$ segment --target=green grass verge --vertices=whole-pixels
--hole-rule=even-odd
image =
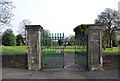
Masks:
[[[104,51],[102,48],[102,53],[120,53],[120,47],[114,47],[112,48],[106,48]]]
[[[2,50],[2,54],[26,54],[27,46],[0,46],[2,48],[1,52]]]
[[[27,46],[0,46],[1,49],[2,47],[2,51],[0,48],[0,52],[2,52],[2,54],[26,54]],[[102,53],[120,53],[120,47],[115,47],[111,48],[106,48],[106,50],[103,50],[102,48]],[[74,46],[66,46],[64,49],[64,53],[74,53],[75,51],[74,47],[75,48]],[[51,49],[48,48],[43,50],[45,53],[55,52],[57,49],[54,49],[54,47],[49,48]],[[80,50],[83,51],[85,50]],[[58,48],[57,46],[56,48]],[[81,47],[80,46],[80,48],[81,48]],[[53,49],[52,50],[52,48],[53,48]],[[79,50],[79,49],[78,48],[78,50]]]
[[[62,48],[59,46],[51,46],[45,47],[47,46],[42,46],[42,53],[47,54],[55,53],[58,48]]]
[[[75,53],[75,51],[78,52],[82,52],[83,53],[87,52],[87,49],[82,47],[83,46],[66,46],[64,49],[64,53]]]
[[[114,47],[112,48],[106,48],[104,51],[102,48],[102,53],[120,53],[120,47]],[[75,51],[75,48],[74,50],[75,46],[66,46],[64,49],[64,53],[74,53]],[[83,52],[85,52],[85,49],[81,49],[84,47],[77,46],[78,49],[76,51]],[[79,50],[80,49],[82,50]]]
[[[75,53],[75,46],[66,46],[64,49],[64,53]]]

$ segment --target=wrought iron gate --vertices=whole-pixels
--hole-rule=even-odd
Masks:
[[[42,51],[41,49],[42,53],[41,51],[42,55],[42,69],[53,69],[60,68],[64,68],[64,48],[63,43],[64,37],[64,33],[42,33],[41,38],[41,47]]]
[[[80,65],[82,67],[87,67],[88,63],[88,35],[86,34],[80,34],[80,33],[76,35],[75,38],[76,43],[75,50],[75,63]]]

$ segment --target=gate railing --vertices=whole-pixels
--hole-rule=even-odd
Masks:
[[[88,35],[86,34],[77,34],[75,38],[76,43],[75,48],[75,63],[81,66],[82,67],[87,67],[88,63],[88,42],[87,44],[88,40]]]
[[[41,51],[42,55],[42,68],[45,69],[50,69],[63,68],[64,66],[64,49],[63,42],[62,42],[64,39],[64,33],[42,33],[41,36],[41,47],[42,51],[41,49],[42,53]]]

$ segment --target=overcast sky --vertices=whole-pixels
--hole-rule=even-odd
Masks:
[[[73,29],[74,28],[78,25],[83,24],[93,24],[95,19],[97,18],[97,15],[101,13],[106,8],[110,8],[118,10],[118,4],[119,0],[13,0],[16,8],[14,10],[14,20],[12,21],[14,33],[17,34],[18,27],[20,22],[24,19],[27,19],[31,21],[33,25],[39,25],[43,26],[43,27],[51,32],[56,33],[65,33],[66,35],[73,34],[74,34]]]

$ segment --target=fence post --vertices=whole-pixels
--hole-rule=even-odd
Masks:
[[[103,25],[90,24],[89,26],[88,24],[88,65],[89,69],[93,71],[93,70],[100,69],[98,70],[103,70],[102,67],[102,61],[103,63],[102,58],[102,52],[101,54],[102,50],[102,31],[104,27],[103,26]]]
[[[27,31],[27,39],[26,40],[28,48],[28,55],[27,53],[28,61],[28,69],[31,70],[40,70],[41,66],[41,43],[40,38],[41,40],[41,35],[42,27],[39,25],[26,25],[25,27]]]

